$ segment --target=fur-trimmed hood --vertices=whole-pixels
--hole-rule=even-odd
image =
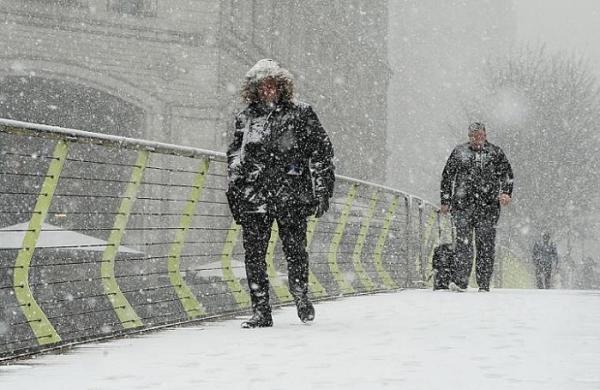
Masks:
[[[261,59],[247,72],[245,77],[247,81],[252,82],[258,82],[268,77],[279,78],[286,78],[292,80],[294,79],[290,72],[286,69],[282,67],[275,61],[271,59]]]
[[[257,88],[261,81],[267,78],[273,78],[277,83],[280,94],[280,101],[288,101],[292,100],[294,93],[294,80],[292,74],[286,69],[282,67],[275,61],[271,59],[263,59],[259,61],[246,73],[244,82],[241,89],[241,95],[244,101],[248,103],[254,103],[259,101]]]

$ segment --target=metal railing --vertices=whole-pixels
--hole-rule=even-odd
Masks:
[[[246,285],[239,226],[231,218],[225,197],[226,179],[225,155],[212,151],[8,120],[0,120],[0,361],[80,342],[243,311],[249,309],[250,301]],[[310,258],[310,294],[316,299],[430,285],[428,281],[432,251],[439,239],[435,231],[436,205],[394,189],[338,175],[330,210],[322,219],[309,219],[307,244]],[[274,304],[285,304],[292,301],[286,282],[286,267],[274,224],[267,254],[268,270]]]

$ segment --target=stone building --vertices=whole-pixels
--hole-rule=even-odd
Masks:
[[[231,115],[240,107],[238,92],[243,74],[260,58],[273,57],[290,69],[297,79],[299,98],[312,104],[331,135],[337,152],[339,173],[380,182],[384,181],[387,85],[391,76],[387,60],[387,2],[289,0],[0,0],[0,117],[15,119],[160,141],[222,151],[226,148]]]

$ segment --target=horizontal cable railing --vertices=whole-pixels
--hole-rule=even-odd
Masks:
[[[0,119],[0,304],[0,360],[87,341],[244,311],[250,306],[244,267],[240,228],[231,218],[224,193],[226,188],[226,162],[224,154],[207,150],[36,124]],[[437,207],[431,203],[396,189],[337,175],[336,188],[329,213],[320,219],[309,218],[307,245],[310,258],[309,294],[316,299],[430,285],[431,261],[434,246],[439,242]],[[275,305],[292,302],[287,286],[287,268],[274,224],[266,261]],[[510,276],[516,268],[521,274],[520,263],[506,250],[501,279],[496,278],[497,287],[504,279],[512,284],[527,283],[527,276]]]

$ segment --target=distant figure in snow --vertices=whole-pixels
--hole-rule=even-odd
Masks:
[[[311,215],[319,218],[327,211],[334,187],[333,147],[327,134],[310,105],[294,100],[294,82],[290,72],[271,59],[262,59],[247,72],[241,93],[242,99],[249,105],[235,117],[235,129],[232,142],[227,150],[228,168],[228,187],[227,196],[231,212],[236,222],[242,225],[246,272],[252,304],[253,316],[241,325],[245,328],[268,327],[273,325],[269,295],[269,283],[265,258],[273,222],[277,221],[284,252],[288,265],[289,290],[295,301],[299,318],[304,322],[312,321],[315,316],[314,308],[308,296],[308,283],[309,267],[306,246],[307,218]]]
[[[489,291],[495,256],[496,225],[499,219],[501,206],[507,206],[511,201],[513,186],[513,172],[510,164],[502,149],[488,142],[484,124],[475,121],[468,128],[469,141],[454,148],[446,163],[442,174],[441,187],[441,214],[450,212],[456,229],[455,266],[452,272],[449,288],[454,291],[463,291],[467,288],[473,260],[473,238],[476,246],[476,277],[479,291]]]
[[[532,253],[533,261],[535,266],[537,287],[540,289],[550,289],[551,287],[552,267],[556,268],[558,261],[558,256],[556,246],[551,240],[550,232],[543,232],[541,241],[535,242]]]

